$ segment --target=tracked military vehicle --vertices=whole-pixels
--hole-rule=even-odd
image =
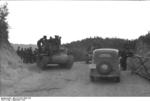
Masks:
[[[44,69],[48,69],[48,68],[57,66],[57,67],[70,69],[72,66],[74,61],[74,57],[72,55],[68,55],[68,51],[67,48],[63,47],[59,44],[57,44],[57,40],[55,41],[56,40],[52,40],[56,42],[51,42],[53,41],[49,39],[49,41],[48,39],[44,48],[44,45],[41,46],[43,47],[40,47],[42,51],[39,51],[36,58],[36,62],[38,67],[44,70]],[[58,43],[60,43],[59,41]]]

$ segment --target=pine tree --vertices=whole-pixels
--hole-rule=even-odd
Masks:
[[[3,4],[5,5],[1,5],[0,8],[0,43],[3,41],[8,41],[8,22],[5,20],[8,18],[6,18],[8,14],[7,4]]]

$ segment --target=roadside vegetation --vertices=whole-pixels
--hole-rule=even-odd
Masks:
[[[3,5],[1,5],[0,8],[0,43],[2,43],[2,41],[8,41],[8,28],[7,17],[8,13],[7,4]]]
[[[0,95],[5,95],[7,93],[11,93],[11,90],[7,91],[8,88],[12,86],[17,82],[24,78],[25,77],[26,77],[31,73],[26,69],[26,65],[22,63],[21,59],[20,58],[16,53],[16,52],[8,40],[8,32],[9,26],[7,21],[7,17],[8,13],[7,4],[3,4],[5,5],[0,5],[0,82],[1,88]]]
[[[70,54],[73,54],[74,56],[76,61],[81,61],[85,60],[86,56],[91,49],[96,48],[115,48],[121,50],[129,49],[130,50],[135,53],[139,53],[139,51],[141,51],[140,54],[150,51],[150,47],[148,47],[150,44],[150,33],[146,34],[145,36],[141,36],[137,39],[133,40],[122,39],[118,38],[105,38],[105,39],[100,37],[88,38],[78,41],[70,42],[72,43],[65,44],[65,46],[69,48],[70,52]],[[146,50],[146,51],[143,50],[147,49]],[[144,44],[145,46],[142,45]]]

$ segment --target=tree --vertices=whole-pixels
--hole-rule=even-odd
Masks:
[[[7,41],[8,39],[8,21],[7,23],[6,18],[8,14],[7,4],[3,4],[5,5],[1,5],[0,8],[0,43],[3,41]]]
[[[140,36],[138,40],[139,40],[148,45],[150,45],[150,32],[148,32],[148,34],[141,36]]]

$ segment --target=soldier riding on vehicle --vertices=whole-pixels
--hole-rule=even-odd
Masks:
[[[38,45],[39,52],[44,52],[45,51],[47,46],[47,40],[48,42],[47,37],[48,36],[43,36],[43,38],[41,38],[37,43],[37,47]]]
[[[46,36],[45,36],[42,38],[37,42],[38,50],[39,50],[38,53],[36,61],[38,66],[42,69],[43,69],[48,65],[56,64],[57,65],[61,65],[61,67],[71,68],[71,67],[73,63],[73,57],[68,55],[63,51],[61,51],[61,37],[57,35],[55,35],[55,38],[50,37],[48,40]]]

